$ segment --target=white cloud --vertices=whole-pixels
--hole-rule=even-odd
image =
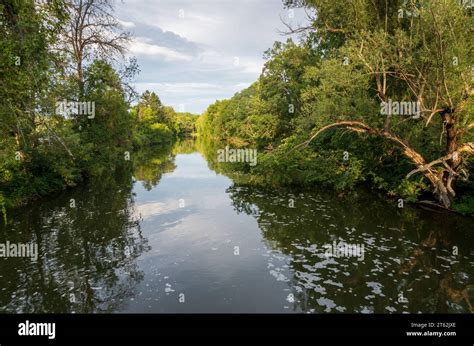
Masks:
[[[136,27],[135,23],[127,21],[118,20],[119,24],[124,28],[126,29],[130,29]]]
[[[192,61],[192,56],[187,55],[166,47],[161,46],[150,43],[152,41],[147,38],[135,38],[131,43],[129,47],[129,51],[134,54],[138,55],[153,56],[157,57],[162,58],[167,61]]]
[[[140,83],[133,83],[140,93],[146,90],[154,91],[163,96],[170,95],[196,95],[194,96],[213,94],[225,94],[234,93],[244,88],[248,87],[251,84],[247,82],[241,82],[233,84],[227,84],[223,83],[219,84],[211,83],[195,83],[191,82],[175,83],[168,83],[138,82]]]
[[[203,65],[212,66],[216,69],[223,70],[234,70],[235,72],[239,72],[248,73],[257,76],[262,72],[264,61],[262,57],[258,56],[232,56],[223,54],[211,49],[210,50],[206,50],[200,53],[197,58]]]
[[[250,86],[253,83],[244,82],[240,82],[242,83],[238,83],[234,85],[234,87],[235,89],[240,90],[244,89]]]
[[[219,99],[224,99],[229,97],[247,87],[252,83],[246,82],[242,82],[230,84],[226,83],[217,84],[211,83],[150,83],[140,82],[133,85],[140,94],[146,90],[153,91],[158,94],[163,103],[173,107],[176,111],[183,112],[188,111],[196,113],[200,113],[205,110],[207,106]]]
[[[171,106],[184,105],[187,110],[197,113],[204,111],[208,105],[218,99],[228,98],[257,80],[264,65],[263,52],[272,46],[274,41],[284,41],[288,39],[277,31],[286,29],[279,18],[290,21],[294,24],[304,24],[305,15],[303,9],[296,9],[294,18],[290,20],[288,9],[284,9],[282,0],[127,0],[117,3],[116,9],[119,17],[128,25],[134,24],[133,30],[138,37],[130,45],[131,54],[136,55],[141,71],[135,84],[139,93],[147,89],[157,92],[163,103]]]
[[[256,60],[243,58],[245,59],[241,60],[239,58],[239,65],[242,69],[242,72],[247,73],[256,74],[258,77],[262,71],[263,66],[264,62],[263,59]]]

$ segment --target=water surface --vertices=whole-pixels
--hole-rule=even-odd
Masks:
[[[406,205],[400,209],[396,203],[363,191],[345,197],[325,190],[265,189],[237,185],[228,177],[208,168],[213,167],[190,142],[166,149],[156,149],[134,154],[133,173],[126,171],[111,173],[108,177],[36,202],[29,206],[9,212],[9,225],[0,225],[0,243],[38,243],[39,257],[35,262],[30,258],[0,258],[0,312],[303,312],[326,313],[351,312],[373,313],[412,312],[469,312],[474,301],[474,239],[472,219],[424,210]],[[337,257],[328,255],[326,246],[335,242],[364,246],[364,257]]]

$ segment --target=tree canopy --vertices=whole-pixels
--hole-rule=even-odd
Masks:
[[[298,44],[289,39],[285,44],[278,42],[265,55],[267,61],[258,81],[229,100],[220,101],[208,108],[197,126],[201,133],[242,145],[252,145],[265,150],[260,152],[259,165],[251,172],[260,177],[270,170],[282,173],[280,177],[271,176],[281,182],[326,183],[334,186],[349,187],[365,180],[391,194],[414,200],[430,191],[438,202],[447,207],[472,195],[472,183],[469,178],[474,150],[473,123],[474,77],[472,67],[474,49],[472,8],[456,0],[424,1],[373,1],[355,0],[350,3],[324,0],[294,1],[285,1],[288,7],[303,6],[308,14],[309,24],[304,27],[288,27],[288,33],[298,33],[301,38]]]

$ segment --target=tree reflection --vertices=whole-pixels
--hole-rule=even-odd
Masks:
[[[174,154],[171,153],[172,148],[171,144],[166,146],[152,147],[141,150],[133,155],[133,164],[134,170],[133,174],[136,179],[141,181],[145,189],[149,191],[159,183],[163,174],[171,172],[175,170],[176,166],[174,162]]]
[[[332,192],[317,191],[275,190],[233,185],[227,190],[237,212],[252,215],[257,221],[268,246],[289,259],[288,285],[295,298],[293,305],[294,311],[335,312],[374,312],[383,313],[407,311],[412,312],[472,312],[472,304],[469,300],[473,285],[468,285],[474,276],[470,254],[470,247],[474,242],[473,236],[466,233],[472,220],[452,215],[437,214],[407,206],[401,210],[373,195],[362,191],[348,196],[335,196]],[[353,244],[365,244],[365,257],[363,261],[348,257],[329,258],[324,255],[324,245],[340,239]],[[453,248],[456,244],[460,255],[453,256]],[[284,273],[284,267],[276,269]]]
[[[464,264],[469,265],[468,257],[462,254],[469,254],[469,248],[464,246],[458,246],[464,243],[460,234],[452,232],[445,220],[447,219],[443,217],[444,221],[438,220],[443,227],[431,228],[417,246],[412,249],[411,253],[405,260],[400,267],[399,272],[399,276],[406,274],[412,278],[407,284],[407,290],[418,292],[422,291],[423,287],[420,287],[420,278],[424,275],[436,278],[436,285],[437,289],[433,289],[433,295],[430,300],[432,304],[432,311],[437,312],[474,312],[472,304],[472,296],[474,293],[474,285],[467,283],[471,276],[463,270],[459,264]],[[445,270],[440,271],[440,268],[445,268]],[[416,300],[412,304],[417,305]],[[416,306],[417,310],[421,307]]]
[[[22,243],[33,242],[38,244],[39,256],[36,263],[27,258],[10,258],[0,259],[0,271],[2,278],[0,297],[0,312],[44,313],[55,312],[75,312],[79,313],[110,312],[117,310],[134,295],[134,288],[143,277],[137,266],[135,259],[141,254],[149,249],[147,241],[141,234],[139,221],[133,216],[132,180],[129,172],[125,171],[113,176],[104,176],[84,187],[63,193],[53,200],[43,200],[28,207],[12,211],[13,222],[0,228],[0,242]]]

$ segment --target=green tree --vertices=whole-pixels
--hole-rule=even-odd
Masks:
[[[306,109],[307,115],[323,126],[319,126],[309,142],[324,131],[338,127],[382,138],[400,148],[405,158],[415,168],[407,176],[420,172],[430,184],[439,202],[449,208],[455,196],[454,183],[465,175],[465,156],[474,154],[474,144],[472,140],[472,107],[474,92],[471,68],[469,64],[473,59],[473,19],[471,10],[464,8],[458,1],[452,0],[435,1],[377,2],[354,1],[352,6],[341,7],[340,3],[314,0],[306,3],[320,15],[313,25],[320,41],[328,40],[334,42],[334,36],[339,37],[338,44],[327,45],[333,47],[320,67],[309,71],[308,78],[317,80],[318,86],[308,91],[306,97],[310,104]],[[381,115],[381,102],[387,102],[391,100],[415,102],[420,105],[419,119],[412,114],[395,115],[393,109]]]

